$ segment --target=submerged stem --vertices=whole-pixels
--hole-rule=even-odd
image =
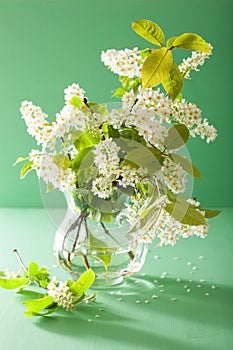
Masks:
[[[113,241],[114,241],[120,246],[122,245],[112,236],[110,232],[106,227],[103,222],[100,222],[102,227],[103,227],[105,234],[111,237]],[[134,259],[135,255],[133,252],[134,251],[129,251],[127,252],[129,256],[131,259],[132,260]]]

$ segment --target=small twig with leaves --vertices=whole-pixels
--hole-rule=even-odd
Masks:
[[[38,316],[46,316],[54,312],[60,308],[64,308],[68,311],[72,311],[76,304],[80,303],[83,299],[86,302],[95,301],[96,293],[89,295],[85,295],[86,291],[92,286],[95,276],[94,272],[90,269],[83,273],[77,281],[70,280],[64,281],[57,280],[56,277],[50,277],[47,267],[40,268],[38,264],[34,262],[29,263],[27,268],[16,248],[14,251],[20,264],[20,267],[23,271],[23,276],[20,275],[20,272],[14,273],[4,272],[0,271],[0,287],[21,293],[23,289],[29,286],[35,284],[43,290],[37,293],[38,298],[25,300],[24,303],[27,309],[25,312],[25,317]]]

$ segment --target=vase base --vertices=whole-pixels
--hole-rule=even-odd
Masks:
[[[117,285],[123,282],[123,276],[116,276],[118,277],[111,278],[105,279],[107,278],[96,278],[92,286],[92,288],[96,289],[96,288],[98,289],[110,287]]]

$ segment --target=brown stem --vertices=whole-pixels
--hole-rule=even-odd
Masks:
[[[68,151],[67,155],[70,161],[72,161],[71,157]],[[62,137],[60,137],[63,144],[65,143],[64,138]]]
[[[138,98],[136,98],[130,110],[131,113],[134,107],[137,103],[138,102]]]
[[[28,271],[19,253],[17,249],[14,249],[13,252],[15,253],[20,265],[22,268],[26,273],[27,275],[28,273]]]
[[[84,253],[83,256],[83,258],[85,266],[87,270],[90,269],[90,265],[88,261],[87,257]]]
[[[80,217],[80,215],[71,225],[67,231],[66,230],[65,236],[63,240],[62,249],[64,249],[66,239],[67,239],[69,233],[76,228],[77,224],[79,223]]]

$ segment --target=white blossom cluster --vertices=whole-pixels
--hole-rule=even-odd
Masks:
[[[66,309],[66,311],[72,311],[74,308],[74,302],[75,302],[77,298],[71,293],[73,292],[68,292],[69,288],[67,284],[67,281],[63,282],[64,281],[57,281],[55,277],[54,277],[51,282],[47,285],[47,293],[53,298],[54,302]]]
[[[40,152],[36,150],[32,150],[29,155],[30,161],[33,161],[32,169],[35,169],[38,177],[43,179],[46,184],[50,184],[54,188],[58,188],[62,192],[75,189],[74,184],[75,174],[70,168],[66,169],[62,169],[55,164],[53,160],[53,154],[48,154]]]
[[[184,98],[181,101],[177,100],[173,102],[171,112],[173,120],[177,121],[186,125],[189,130],[192,137],[199,135],[202,139],[206,139],[207,143],[214,141],[217,136],[217,131],[214,126],[210,125],[206,118],[202,119],[201,111],[195,104],[187,102]]]
[[[27,127],[27,132],[36,139],[38,145],[42,144],[46,144],[51,141],[51,136],[52,126],[48,123],[47,119],[48,115],[42,112],[41,108],[38,106],[32,105],[34,104],[30,101],[23,101],[21,105],[20,111],[23,118]]]
[[[184,192],[186,188],[185,188],[187,180],[186,177],[186,173],[183,169],[181,165],[178,163],[173,162],[172,160],[167,157],[164,161],[162,168],[161,166],[161,171],[163,174],[162,178],[165,183],[170,190],[174,193],[176,194]]]
[[[195,226],[187,225],[183,224],[171,217],[164,209],[163,212],[159,219],[157,223],[156,230],[156,235],[160,240],[159,246],[168,245],[172,245],[173,247],[176,243],[181,237],[186,238],[193,236],[197,236],[203,238],[205,238],[207,234],[208,226],[209,225],[203,225]]]
[[[92,183],[92,189],[93,193],[101,198],[108,198],[112,193],[113,189],[112,182],[118,172],[119,161],[118,152],[121,149],[117,145],[112,139],[113,138],[109,138],[96,145],[93,151],[95,158],[94,163],[97,167],[98,171],[101,176],[96,178]]]
[[[73,97],[77,97],[83,100],[85,96],[85,91],[81,88],[80,88],[79,84],[74,83],[70,85],[64,90],[66,104],[69,104],[69,102]]]
[[[212,48],[211,44],[208,44],[208,45],[211,50],[211,52],[210,53],[202,52],[192,51],[191,57],[186,58],[188,59],[183,59],[182,63],[178,66],[178,67],[184,78],[189,79],[190,79],[190,74],[191,70],[199,71],[198,66],[202,66],[205,62],[205,60],[209,58],[212,53],[213,46]]]
[[[141,105],[153,110],[154,113],[161,123],[162,122],[167,121],[170,116],[171,112],[171,106],[172,102],[170,98],[163,93],[161,93],[159,88],[155,90],[151,89],[153,88],[149,88],[144,90],[140,90],[137,96],[138,101],[137,104]]]
[[[136,47],[133,49],[118,50],[112,49],[106,51],[106,52],[102,51],[101,56],[101,60],[104,64],[106,66],[110,68],[112,72],[116,73],[120,76],[126,76],[131,78],[136,77],[140,77],[141,75],[141,68],[144,60],[142,58],[140,54],[140,50]]]

